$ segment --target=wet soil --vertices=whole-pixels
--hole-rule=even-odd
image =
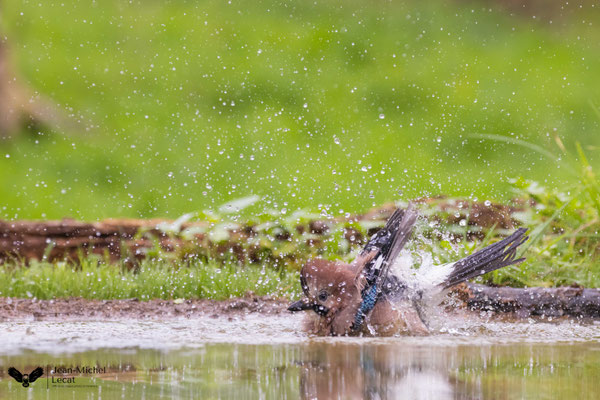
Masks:
[[[154,300],[144,301],[137,299],[107,300],[91,300],[79,298],[68,298],[49,300],[10,298],[0,298],[0,321],[17,320],[77,320],[81,321],[137,319],[151,319],[209,317],[235,317],[252,314],[257,316],[287,314],[289,299],[264,296],[255,296],[250,293],[244,297],[219,301],[203,299]],[[600,289],[587,289],[570,287],[550,288],[520,288],[492,287],[470,283],[465,283],[455,287],[448,298],[442,305],[446,312],[461,310],[486,313],[490,317],[500,318],[507,317],[515,320],[531,318],[540,319],[555,318],[600,319]]]
[[[183,300],[157,300],[141,301],[137,299],[109,300],[90,300],[79,298],[70,298],[50,300],[46,300],[11,298],[0,298],[0,321],[15,320],[59,320],[63,321],[74,320],[88,321],[103,320],[184,318],[203,317],[234,317],[248,314],[271,315],[287,313],[288,300],[254,296],[248,296],[243,298],[230,299],[221,301],[203,299]]]

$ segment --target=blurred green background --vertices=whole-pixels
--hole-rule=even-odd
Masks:
[[[596,105],[600,103],[600,40],[599,9],[591,2],[514,5],[500,1],[245,1],[63,1],[2,1],[0,29],[22,82],[63,110],[66,122],[52,128],[26,130],[0,142],[0,219],[72,217],[89,220],[110,217],[175,217],[190,211],[214,208],[227,201],[255,194],[263,198],[258,206],[292,211],[299,208],[324,209],[332,213],[360,211],[385,201],[443,194],[505,201],[512,196],[508,179],[518,177],[539,180],[544,186],[566,188],[575,183],[559,164],[528,147],[477,138],[472,135],[492,134],[525,140],[559,154],[555,136],[570,150],[579,140],[593,163],[600,143]]]

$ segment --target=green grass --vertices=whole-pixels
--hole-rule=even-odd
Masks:
[[[0,297],[11,297],[46,299],[69,297],[79,297],[89,299],[114,299],[137,298],[141,300],[158,299],[186,299],[201,298],[221,300],[233,297],[240,297],[249,292],[259,295],[270,295],[280,297],[293,297],[299,294],[299,275],[294,272],[279,272],[271,268],[229,266],[193,262],[183,266],[175,267],[170,263],[155,261],[144,262],[135,271],[124,266],[103,264],[93,259],[84,259],[79,266],[65,263],[54,264],[43,262],[35,262],[26,268],[15,265],[3,265],[0,269]]]
[[[471,135],[494,134],[525,140],[547,149],[556,133],[571,150],[579,140],[595,166],[599,143],[598,120],[591,105],[600,103],[600,26],[593,23],[600,11],[590,4],[566,6],[554,15],[534,18],[502,10],[489,2],[365,2],[361,0],[307,2],[285,1],[226,2],[86,0],[57,2],[3,1],[0,28],[12,46],[14,61],[25,79],[35,90],[86,121],[81,127],[63,126],[0,143],[0,217],[9,219],[74,217],[89,220],[108,217],[175,217],[191,211],[215,208],[229,200],[254,194],[262,198],[246,215],[269,206],[290,211],[302,208],[321,209],[331,213],[356,212],[389,200],[439,194],[508,200],[509,178],[535,179],[551,189],[573,183],[572,177],[542,155],[530,149],[477,138]]]
[[[248,220],[232,222],[227,214],[210,216],[213,225],[203,232],[217,244],[237,244],[246,258],[239,259],[231,253],[211,253],[210,246],[204,250],[184,246],[176,253],[167,253],[157,248],[148,252],[148,259],[133,267],[125,260],[113,264],[102,262],[96,257],[81,257],[77,265],[65,262],[54,263],[33,261],[27,266],[17,260],[0,266],[0,296],[47,299],[72,296],[94,299],[138,298],[142,300],[192,298],[223,299],[242,296],[248,292],[260,295],[294,298],[300,294],[298,270],[307,258],[318,257],[349,262],[354,258],[366,239],[368,230],[385,222],[329,220],[329,230],[319,235],[295,228],[320,216],[310,213],[287,215],[265,213]],[[521,255],[527,259],[521,264],[501,269],[478,279],[482,283],[520,287],[529,286],[552,287],[570,285],[600,288],[599,238],[600,210],[596,201],[600,197],[595,176],[581,153],[580,168],[587,177],[572,192],[566,193],[545,188],[537,183],[522,180],[513,182],[515,198],[512,204],[520,209],[511,216],[522,226],[529,228],[530,240],[521,247]],[[455,261],[501,238],[513,230],[471,224],[470,210],[453,207],[457,199],[440,199],[417,205],[421,214],[429,218],[418,223],[414,238],[407,246],[414,258],[414,266],[418,268],[424,256],[437,264]],[[224,227],[234,228],[237,224],[250,224],[256,232],[250,239],[228,234]],[[357,243],[349,242],[346,232],[350,227],[363,238]],[[464,215],[466,223],[448,223],[448,216]],[[184,230],[179,237],[194,234]],[[254,252],[254,262],[247,256]]]

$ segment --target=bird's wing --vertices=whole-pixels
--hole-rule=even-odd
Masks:
[[[404,212],[401,220],[396,223],[392,242],[388,251],[385,257],[386,266],[388,267],[393,263],[400,253],[405,244],[409,240],[418,215],[411,204]]]
[[[16,369],[14,367],[10,367],[7,372],[12,377],[18,382],[22,382],[22,378],[23,378],[22,374]]]
[[[368,264],[372,262],[374,258],[380,254],[380,251],[375,248],[367,252],[364,250],[356,257],[350,265],[350,268],[354,271],[355,275],[354,282],[358,289],[362,290],[366,284],[367,278],[366,280],[365,268]]]
[[[397,257],[410,236],[417,217],[416,211],[410,206],[405,210],[397,209],[388,220],[385,226],[370,239],[361,252],[351,265],[355,272],[357,286],[361,289],[368,285],[372,285],[378,280],[385,279],[390,266]]]
[[[29,375],[29,381],[32,382],[33,382],[43,375],[43,369],[40,367],[38,367],[32,371]]]

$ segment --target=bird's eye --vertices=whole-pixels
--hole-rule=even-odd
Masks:
[[[328,293],[325,291],[321,291],[318,296],[318,300],[322,302],[326,301],[328,297]]]

